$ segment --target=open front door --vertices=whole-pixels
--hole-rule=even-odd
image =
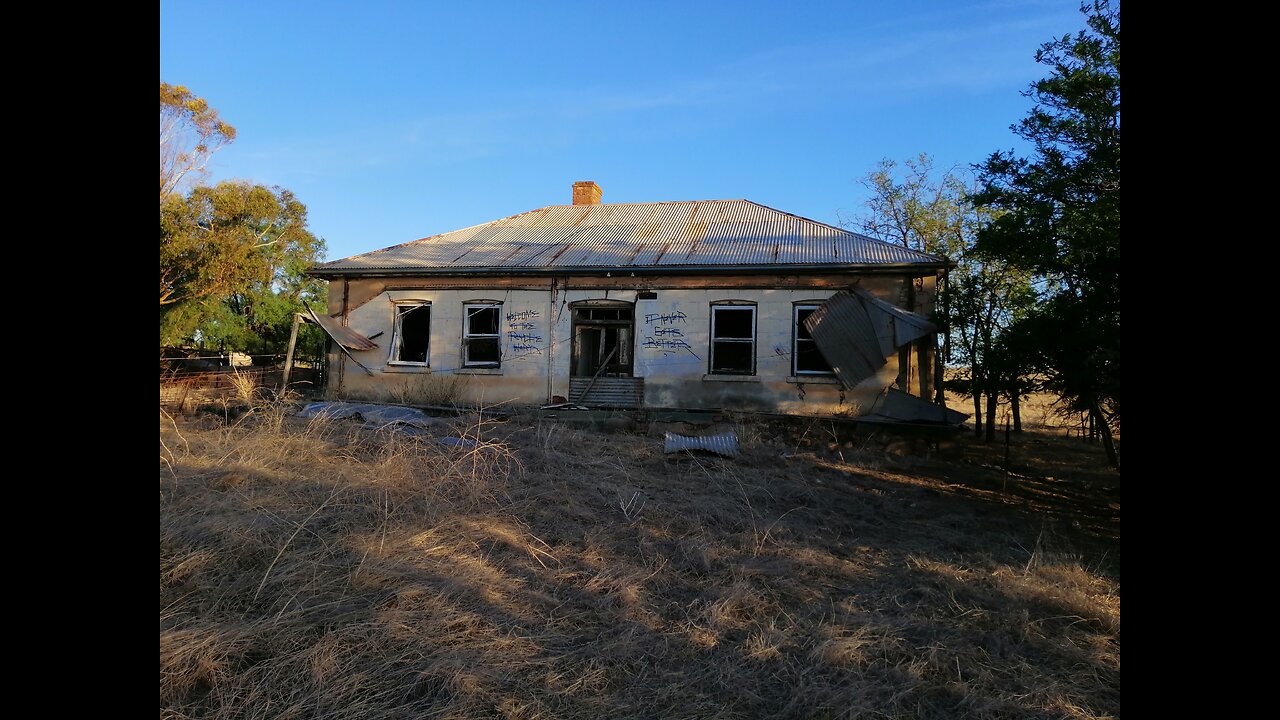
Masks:
[[[572,358],[571,377],[631,377],[633,371],[634,307],[629,303],[614,301],[585,301],[572,306]]]

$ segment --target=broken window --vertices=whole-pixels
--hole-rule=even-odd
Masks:
[[[499,367],[501,359],[500,334],[500,325],[501,305],[497,303],[476,303],[464,305],[465,316],[463,340],[463,364],[467,367]]]
[[[710,369],[712,374],[729,374],[750,375],[755,373],[755,324],[756,306],[748,304],[719,304],[711,306],[711,352]]]
[[[816,305],[794,305],[793,375],[816,374],[832,374],[831,367],[818,348],[809,331],[804,327],[804,321],[820,306]]]
[[[390,362],[396,364],[405,364],[429,366],[429,342],[430,338],[431,308],[430,303],[395,304],[395,316],[394,335]]]

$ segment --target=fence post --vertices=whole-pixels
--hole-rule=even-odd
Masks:
[[[293,319],[290,337],[287,348],[285,363],[282,376],[282,392],[287,390],[293,365],[296,343],[302,318],[301,313],[295,313]]]

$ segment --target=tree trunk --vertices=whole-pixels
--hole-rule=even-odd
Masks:
[[[995,441],[996,421],[996,416],[998,401],[998,393],[993,390],[989,390],[986,395],[987,399],[985,437],[985,442],[991,443]]]
[[[1096,401],[1092,404],[1092,410],[1091,415],[1094,419],[1094,424],[1101,436],[1102,440],[1109,464],[1114,468],[1120,470],[1120,462],[1118,457],[1109,425],[1102,413],[1100,407]]]
[[[1023,432],[1020,410],[1020,390],[1019,386],[1015,384],[1010,395],[1011,410],[1013,422],[1013,432]]]
[[[975,437],[982,438],[982,394],[975,381],[971,386],[972,395],[974,407],[974,427]]]

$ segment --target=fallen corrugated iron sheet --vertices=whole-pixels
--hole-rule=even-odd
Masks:
[[[804,321],[805,327],[843,385],[850,389],[874,375],[898,348],[935,331],[935,326],[922,316],[901,309],[860,290],[836,294],[827,300]]]
[[[937,327],[925,317],[903,309],[878,298],[862,289],[855,289],[851,292],[861,299],[870,312],[875,308],[891,317],[889,323],[893,329],[893,344],[895,349],[936,331]]]
[[[349,418],[362,419],[368,426],[379,428],[395,425],[401,425],[425,429],[439,423],[441,419],[431,417],[418,409],[400,406],[365,403],[352,403],[336,401],[324,401],[307,404],[297,415],[307,419],[322,419],[331,420]]]
[[[891,265],[916,264],[943,266],[945,259],[784,212],[746,200],[552,206],[313,267],[314,274],[386,271],[438,271],[456,268],[503,268],[518,269],[754,266]]]
[[[665,436],[665,442],[664,453],[668,454],[682,451],[701,450],[732,458],[738,456],[738,444],[736,434],[732,432],[709,436],[693,437],[667,432]]]
[[[926,400],[909,394],[895,388],[888,388],[886,393],[875,403],[867,414],[857,419],[861,420],[904,423],[918,423],[956,425],[963,423],[970,415],[931,403]]]
[[[346,348],[359,351],[377,349],[378,345],[365,336],[339,324],[338,321],[324,314],[310,311],[311,318],[336,342]]]

